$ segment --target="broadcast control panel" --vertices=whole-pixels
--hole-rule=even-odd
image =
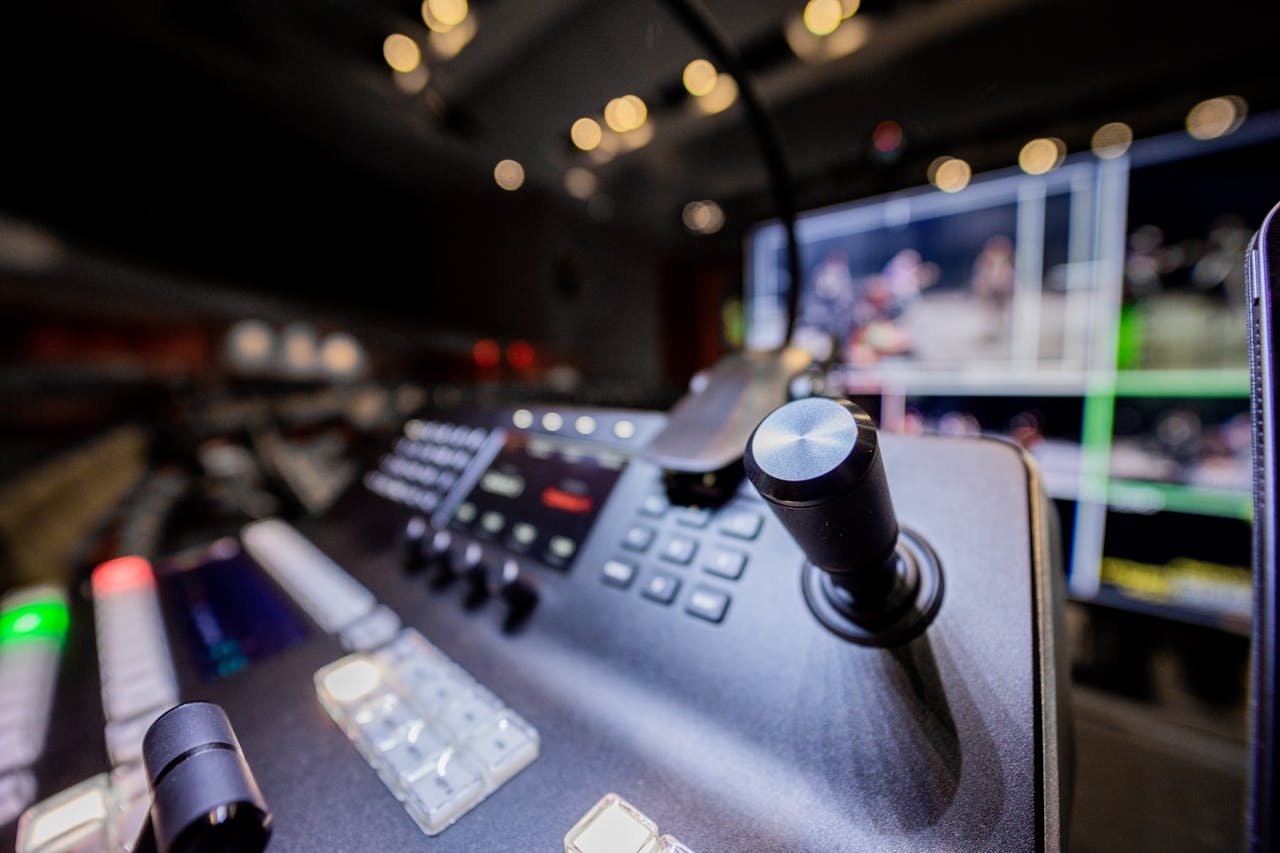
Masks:
[[[1035,468],[1017,448],[997,441],[880,436],[856,407],[825,401],[785,406],[763,421],[746,449],[746,481],[719,507],[674,506],[645,446],[668,422],[658,413],[552,408],[427,412],[411,422],[372,470],[323,519],[257,521],[204,548],[153,561],[118,561],[95,572],[88,599],[70,601],[71,623],[44,754],[31,762],[36,802],[0,838],[22,850],[129,849],[142,818],[124,787],[138,757],[133,718],[150,720],[176,701],[207,700],[224,709],[271,814],[271,847],[280,850],[644,851],[1053,849],[1063,846],[1066,714],[1057,655],[1055,538]],[[120,669],[144,663],[136,690],[121,690]]]

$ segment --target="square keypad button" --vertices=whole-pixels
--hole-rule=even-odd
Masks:
[[[679,536],[673,536],[663,544],[658,555],[662,560],[678,565],[688,565],[693,559],[697,551],[697,541],[691,538]]]
[[[634,562],[616,559],[610,559],[605,562],[601,570],[601,578],[607,584],[624,589],[630,586],[634,580],[637,572],[637,566]]]
[[[690,596],[686,605],[686,613],[710,622],[717,623],[723,619],[729,605],[730,600],[728,594],[706,587],[696,587]]]
[[[645,598],[663,604],[670,604],[677,595],[681,584],[680,579],[667,573],[655,572],[647,578],[642,588],[642,593]]]
[[[745,568],[748,556],[743,552],[728,548],[720,547],[714,547],[707,553],[702,566],[707,573],[731,580],[735,580],[741,577]]]
[[[627,531],[621,543],[623,548],[639,553],[646,551],[652,543],[656,535],[656,531],[652,528],[641,525],[632,525]]]
[[[662,518],[666,513],[669,507],[669,503],[665,497],[659,494],[650,494],[643,501],[640,508],[640,513],[646,517],[655,518]]]
[[[719,529],[722,534],[745,540],[753,540],[758,536],[763,524],[763,517],[759,512],[742,508],[731,508],[722,512],[719,517]]]

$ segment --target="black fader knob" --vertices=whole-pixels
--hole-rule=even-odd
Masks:
[[[855,641],[882,645],[899,642],[919,632],[936,610],[942,579],[932,552],[915,538],[900,535],[874,425],[865,411],[847,400],[816,397],[789,402],[765,417],[750,437],[743,462],[748,477],[810,561],[804,588],[812,610],[833,630]]]
[[[507,606],[508,614],[503,626],[508,630],[512,630],[525,620],[536,606],[539,598],[538,588],[530,573],[522,567],[516,558],[509,558],[503,562],[498,582],[498,594]]]

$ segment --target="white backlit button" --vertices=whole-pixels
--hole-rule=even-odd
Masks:
[[[564,853],[654,853],[658,843],[658,832],[656,824],[637,809],[617,795],[611,793],[602,798],[564,837]]]
[[[62,791],[31,807],[22,816],[19,823],[15,848],[18,853],[33,853],[46,850],[75,851],[109,850],[108,799],[108,787],[107,774],[103,773]]]
[[[383,679],[381,670],[373,661],[362,655],[351,655],[323,668],[315,676],[316,685],[327,707],[331,701],[339,706],[349,706],[361,701],[383,687]]]
[[[646,551],[653,541],[657,532],[654,529],[640,525],[633,525],[627,531],[621,543],[623,548],[639,553]]]
[[[721,514],[719,528],[722,534],[746,540],[752,540],[758,535],[763,524],[763,517],[758,513],[743,509],[732,509]]]
[[[490,787],[497,787],[513,776],[536,758],[539,751],[539,740],[535,730],[514,712],[506,711],[476,730],[464,745],[479,765]]]
[[[505,524],[505,518],[501,513],[494,511],[485,512],[481,517],[480,526],[483,531],[491,535],[495,535],[502,530]]]
[[[463,524],[470,524],[477,517],[477,508],[472,502],[465,502],[457,507],[454,518],[459,522]]]
[[[413,724],[403,738],[381,756],[385,768],[392,774],[392,778],[384,780],[394,788],[417,779],[430,770],[432,765],[450,745],[443,735],[424,722]]]
[[[518,522],[513,526],[512,533],[513,540],[520,546],[526,547],[532,544],[536,539],[538,534],[536,527],[526,522]]]
[[[640,510],[641,514],[654,518],[660,518],[665,514],[669,507],[669,503],[664,495],[656,494],[651,494],[646,496],[641,505]]]
[[[603,565],[601,575],[603,581],[609,585],[624,589],[628,588],[634,580],[637,573],[637,567],[635,563],[616,559],[610,559]]]
[[[666,541],[659,552],[660,559],[678,565],[686,565],[691,562],[697,550],[697,544],[695,540],[689,538],[676,536]]]
[[[576,543],[573,539],[561,535],[551,536],[549,544],[549,552],[555,557],[561,560],[567,560],[572,556],[576,549]]]
[[[689,614],[713,623],[718,623],[723,619],[730,602],[729,596],[723,592],[705,587],[699,587],[694,589],[687,602],[686,610]]]
[[[480,726],[491,722],[503,708],[502,702],[485,688],[478,686],[471,691],[463,695],[446,707],[437,720],[440,725],[458,739],[462,739]]]
[[[385,752],[405,737],[411,727],[421,721],[416,713],[403,702],[395,694],[388,692],[361,706],[352,719],[361,737],[378,752]]]
[[[0,776],[0,826],[6,825],[18,818],[22,812],[34,799],[36,791],[36,781],[32,772],[28,770],[20,770]]]
[[[717,547],[710,551],[703,566],[704,571],[731,580],[735,580],[741,577],[747,560],[747,555],[741,552]]]
[[[484,787],[479,772],[455,749],[446,749],[421,777],[404,787],[405,805],[427,835],[436,835],[464,813],[484,795]]]

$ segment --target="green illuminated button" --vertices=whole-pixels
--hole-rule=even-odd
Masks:
[[[66,636],[69,620],[66,603],[57,599],[37,599],[8,605],[0,614],[0,643],[37,639],[52,639],[60,641]]]

